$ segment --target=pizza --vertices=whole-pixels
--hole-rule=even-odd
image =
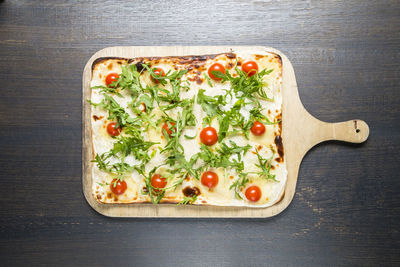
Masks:
[[[91,137],[93,148],[93,158],[91,166],[92,192],[98,202],[108,204],[131,203],[151,203],[155,204],[174,203],[180,205],[199,205],[265,207],[273,205],[282,199],[286,183],[287,173],[282,136],[282,61],[280,56],[272,52],[246,50],[207,55],[125,58],[108,57],[96,59],[92,66],[91,95],[87,102],[91,105]]]

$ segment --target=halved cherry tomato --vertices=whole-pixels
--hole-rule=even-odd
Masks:
[[[261,197],[261,191],[259,187],[255,185],[251,185],[253,186],[248,187],[245,192],[245,195],[248,200],[253,202],[257,202]]]
[[[122,180],[115,181],[118,179],[113,179],[110,185],[110,188],[113,193],[117,195],[123,194],[126,191],[127,187],[127,183],[124,181],[120,181]]]
[[[217,77],[211,72],[215,71],[220,72],[223,74],[225,74],[225,68],[222,64],[218,63],[214,63],[214,64],[210,66],[208,70],[208,74],[210,78],[216,81],[219,81],[223,79],[218,77]]]
[[[201,182],[203,185],[208,187],[211,188],[215,187],[218,183],[218,176],[215,172],[209,171],[207,171],[203,173],[201,178]]]
[[[158,76],[164,77],[165,75],[165,73],[163,69],[161,68],[157,68],[153,69],[154,74],[156,74]],[[158,79],[153,77],[154,76],[150,76],[152,81],[157,84],[159,83],[159,80]]]
[[[119,78],[120,77],[119,74],[115,73],[111,73],[107,75],[105,81],[107,86],[113,88],[116,86],[111,86],[110,84],[117,81]]]
[[[117,123],[116,122],[112,122],[108,124],[107,128],[107,132],[112,136],[117,136],[121,133],[122,129],[119,125],[119,127],[115,127]]]
[[[167,123],[166,121],[162,127],[162,133],[164,136],[164,129],[165,131],[169,136],[170,138],[172,134],[172,133],[176,131],[176,127],[173,126],[177,123],[173,122],[169,122]],[[170,127],[168,125],[169,123]]]
[[[265,133],[266,128],[265,127],[262,123],[258,121],[254,121],[254,122],[250,130],[251,130],[251,131],[254,135],[259,136]]]
[[[159,174],[154,174],[151,179],[151,185],[156,189],[160,189],[165,188],[165,187],[167,184],[167,180]]]
[[[256,62],[252,61],[249,61],[242,64],[242,71],[246,72],[249,78],[250,77],[257,73],[258,69],[258,66]]]
[[[200,133],[200,139],[202,143],[208,146],[214,145],[218,140],[218,136],[217,132],[214,127],[209,126],[207,127],[205,127]]]

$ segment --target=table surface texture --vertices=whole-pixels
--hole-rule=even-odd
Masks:
[[[6,1],[0,1],[0,260],[3,266],[104,266],[108,265],[147,266],[387,266],[400,266],[400,177],[399,172],[400,152],[400,1],[192,1]],[[279,215],[268,219],[126,219],[105,217],[95,212],[87,203],[82,192],[81,162],[82,130],[82,71],[88,59],[98,50],[110,46],[129,46],[134,45],[258,45],[274,47],[288,56],[294,66],[301,100],[308,111],[321,120],[331,122],[361,119],[369,123],[370,135],[366,143],[359,145],[336,142],[326,142],[315,147],[305,156],[300,169],[295,197],[289,207]]]

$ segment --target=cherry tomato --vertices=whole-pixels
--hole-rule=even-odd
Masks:
[[[211,188],[215,187],[218,183],[218,176],[215,172],[209,171],[207,171],[203,173],[201,178],[201,182],[203,185],[208,187]]]
[[[115,73],[111,73],[107,75],[105,81],[107,86],[113,88],[116,86],[111,86],[110,84],[117,81],[119,78],[120,77],[119,74]]]
[[[208,74],[210,78],[216,81],[219,81],[223,79],[221,78],[219,78],[213,75],[212,71],[215,71],[220,72],[224,74],[225,74],[225,68],[222,64],[218,63],[214,63],[213,66],[212,64],[208,70]]]
[[[200,132],[200,139],[202,143],[208,146],[214,145],[218,140],[218,136],[217,132],[214,127],[209,126],[205,128]]]
[[[249,78],[250,77],[257,73],[258,69],[258,66],[256,62],[252,61],[249,61],[242,64],[242,71],[246,72]]]
[[[151,184],[154,188],[158,189],[165,188],[166,184],[167,186],[167,182],[166,178],[160,176],[162,175],[159,174],[154,174],[151,179]]]
[[[123,194],[126,191],[127,187],[127,183],[124,181],[118,180],[116,183],[116,179],[113,179],[110,185],[110,188],[113,193],[117,195]]]
[[[108,124],[107,129],[108,133],[112,136],[118,136],[121,132],[122,130],[120,126],[116,128],[117,127],[115,127],[117,123],[116,122],[112,122]]]
[[[264,125],[260,122],[258,121],[254,121],[253,125],[252,125],[251,129],[250,129],[253,134],[254,135],[259,136],[264,134],[266,129]]]
[[[253,202],[257,202],[261,197],[261,191],[259,187],[255,185],[251,185],[253,186],[248,187],[245,192],[245,195],[248,200]]]
[[[157,69],[153,69],[154,74],[156,74],[158,76],[164,77],[165,75],[165,73],[163,69],[161,68],[155,68]],[[154,76],[150,76],[152,81],[156,83],[157,85],[159,82],[159,80],[158,79],[153,77]]]
[[[173,126],[177,123],[172,122],[168,122],[168,124],[166,121],[162,127],[162,134],[164,134],[164,129],[170,138],[172,134],[172,132],[176,132],[176,127]],[[170,127],[168,125],[169,123]],[[171,126],[171,130],[170,128]]]

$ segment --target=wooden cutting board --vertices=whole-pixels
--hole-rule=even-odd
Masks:
[[[110,47],[100,50],[92,56],[85,66],[83,74],[83,95],[82,99],[83,111],[83,136],[82,173],[83,191],[86,198],[91,207],[103,215],[115,217],[249,217],[253,218],[273,216],[283,211],[291,202],[295,193],[296,185],[300,163],[307,151],[317,144],[329,140],[338,140],[347,142],[358,143],[364,142],[368,138],[369,132],[369,126],[363,121],[358,119],[336,123],[326,123],[315,118],[306,111],[300,100],[294,70],[289,60],[281,51],[268,47],[216,46],[172,46],[168,47],[158,46],[132,46],[128,47]],[[248,49],[265,50],[279,54],[282,58],[283,72],[283,97],[282,134],[288,173],[288,177],[284,196],[281,201],[271,207],[263,208],[233,207],[222,207],[204,206],[163,204],[159,205],[147,204],[100,204],[94,198],[91,191],[92,180],[91,173],[93,154],[91,135],[91,123],[90,106],[87,101],[90,97],[91,66],[94,60],[100,57],[119,57],[128,58],[148,56],[177,56],[211,54],[238,50],[240,49]]]

